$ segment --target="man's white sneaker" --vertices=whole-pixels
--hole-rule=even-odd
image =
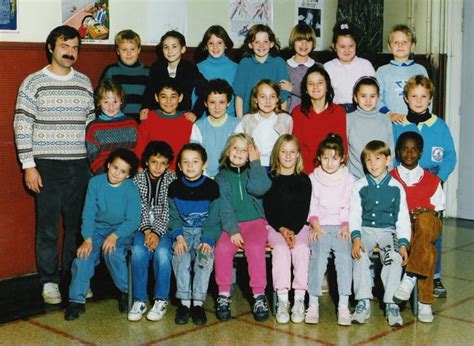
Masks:
[[[317,305],[309,305],[305,315],[305,323],[310,324],[318,324],[319,322],[319,306]]]
[[[60,304],[62,300],[58,285],[58,284],[49,282],[51,283],[45,283],[43,286],[42,296],[45,303],[48,304]]]
[[[293,307],[291,311],[291,319],[293,323],[301,323],[303,322],[305,318],[305,314],[304,299],[298,298],[300,299],[295,299],[295,301]]]
[[[403,320],[400,314],[400,311],[398,305],[391,303],[393,304],[387,304],[386,311],[385,309],[386,317],[387,321],[390,326],[402,326],[403,324]]]
[[[425,304],[418,302],[418,315],[417,317],[420,322],[429,323],[433,322],[434,318],[432,311],[432,309],[431,304]]]
[[[142,317],[146,310],[146,305],[144,302],[140,301],[134,301],[133,305],[131,309],[128,313],[127,317],[129,321],[137,321],[141,320]]]
[[[366,299],[361,299],[357,304],[354,312],[352,315],[352,323],[357,324],[364,324],[370,317],[370,300]]]
[[[148,313],[146,317],[148,320],[152,321],[156,321],[161,320],[166,313],[167,309],[168,302],[165,300],[156,299],[153,306]]]
[[[290,305],[288,301],[284,302],[285,301],[279,301],[277,307],[276,317],[276,321],[279,323],[284,324],[288,323],[290,319],[289,311],[289,307]]]
[[[406,274],[404,274],[403,278],[396,292],[395,293],[393,298],[396,303],[400,303],[400,302],[409,300],[416,283],[416,277],[411,277]]]

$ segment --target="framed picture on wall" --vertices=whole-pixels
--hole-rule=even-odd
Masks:
[[[0,0],[0,31],[5,32],[18,32],[18,0]]]
[[[322,20],[323,16],[324,0],[296,0],[296,23],[306,23],[312,27],[316,35],[316,50],[322,50]]]
[[[230,0],[229,5],[229,34],[235,45],[236,44],[242,44],[250,28],[256,24],[264,24],[272,27],[273,17],[273,0]]]
[[[108,43],[110,26],[110,15],[109,0],[98,0],[94,1],[88,0],[61,0],[62,21],[63,25],[68,25],[77,29],[80,34],[82,39],[89,42],[99,42]]]

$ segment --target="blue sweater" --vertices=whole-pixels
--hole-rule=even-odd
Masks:
[[[424,145],[422,156],[419,162],[420,166],[428,170],[439,177],[442,181],[446,181],[451,172],[454,170],[457,160],[453,139],[450,131],[444,120],[433,114],[430,119],[417,125],[406,120],[401,124],[393,124],[394,139],[396,143],[400,135],[405,132],[411,131],[419,133],[423,137]],[[399,165],[396,160],[394,166]]]
[[[108,181],[107,174],[105,173],[96,176],[90,179],[88,186],[86,198],[82,216],[82,229],[81,233],[84,239],[91,238],[96,229],[107,228],[114,229],[115,234],[120,238],[129,236],[140,226],[140,197],[138,189],[130,179],[126,179],[120,186],[111,186]]]
[[[407,114],[408,110],[403,97],[403,92],[406,82],[412,77],[416,75],[423,75],[429,77],[425,67],[410,60],[404,63],[394,60],[389,63],[378,68],[376,73],[376,77],[380,87],[379,109],[381,113],[396,112],[396,113]]]

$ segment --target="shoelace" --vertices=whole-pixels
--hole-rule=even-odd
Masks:
[[[268,311],[268,309],[266,305],[264,300],[257,300],[255,303],[254,307],[254,311],[257,312],[260,308],[264,311]]]
[[[167,309],[166,308],[168,304],[168,302],[166,301],[159,301],[155,303],[159,308],[161,310]]]
[[[129,311],[133,313],[140,312],[143,310],[145,310],[146,307],[140,303],[139,302],[135,302],[132,307],[131,311]]]
[[[395,316],[401,315],[399,313],[399,308],[395,306],[391,307],[390,306],[387,310],[387,313]]]
[[[227,307],[230,303],[230,299],[226,297],[219,297],[218,299],[217,297],[217,302],[219,306],[222,306],[223,305]]]
[[[365,303],[361,303],[363,304],[357,304],[356,307],[355,312],[360,314],[361,313],[365,310],[366,310],[366,308]]]

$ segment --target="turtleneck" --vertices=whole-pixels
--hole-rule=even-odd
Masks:
[[[407,121],[416,125],[417,125],[430,119],[432,115],[431,114],[428,109],[423,113],[417,113],[408,108]]]
[[[116,114],[116,115],[112,117],[105,114],[106,113],[101,112],[98,117],[98,119],[105,121],[116,121],[122,119],[126,116],[124,113],[120,112]]]
[[[341,183],[345,178],[349,172],[348,173],[348,169],[346,166],[342,166],[335,172],[331,174],[327,173],[319,166],[314,170],[314,175],[318,180],[320,183],[326,186],[337,186],[341,184]]]

